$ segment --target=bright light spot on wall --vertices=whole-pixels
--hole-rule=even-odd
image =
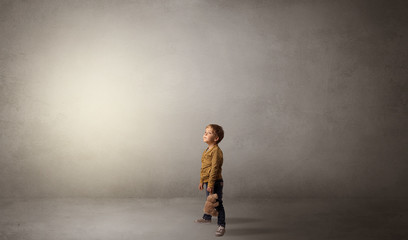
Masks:
[[[46,100],[55,115],[60,116],[54,129],[78,145],[86,144],[90,149],[94,148],[103,151],[106,146],[114,147],[120,145],[126,134],[132,134],[135,125],[141,122],[144,114],[140,105],[140,92],[137,86],[142,71],[136,73],[142,59],[136,60],[130,49],[130,40],[126,38],[126,31],[118,26],[107,27],[102,24],[92,28],[84,28],[83,25],[79,25],[56,35],[47,53],[49,63],[46,74]]]

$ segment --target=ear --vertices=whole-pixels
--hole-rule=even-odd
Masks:
[[[218,136],[213,140],[216,142],[218,142],[219,138]]]

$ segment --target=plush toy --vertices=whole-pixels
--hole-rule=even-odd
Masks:
[[[218,216],[218,211],[214,208],[217,207],[219,204],[219,202],[217,202],[218,196],[217,194],[211,194],[207,197],[207,201],[205,203],[204,209],[204,213],[214,216]]]

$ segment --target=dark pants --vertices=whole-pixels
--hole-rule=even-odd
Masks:
[[[219,196],[218,197],[219,206],[215,207],[218,212],[218,225],[225,227],[225,212],[222,199],[223,193],[223,181],[221,180],[217,180],[214,185],[213,193],[215,193]],[[211,215],[205,214],[204,213],[203,219],[209,220],[213,217]],[[209,193],[207,190],[208,184],[209,183],[204,183],[204,188],[206,191],[206,197],[208,197]]]

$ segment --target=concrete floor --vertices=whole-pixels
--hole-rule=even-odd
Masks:
[[[110,239],[114,240],[129,239],[184,239],[195,240],[216,238],[214,234],[216,227],[216,219],[210,224],[205,225],[195,224],[193,220],[202,215],[203,199],[180,198],[176,199],[124,199],[103,198],[99,199],[0,199],[0,240],[17,240],[36,239],[40,240],[75,239]],[[247,199],[243,200],[233,199],[224,199],[227,218],[227,231],[223,239],[356,239],[360,240],[387,239],[408,239],[408,205],[406,199],[389,200],[371,199]]]

